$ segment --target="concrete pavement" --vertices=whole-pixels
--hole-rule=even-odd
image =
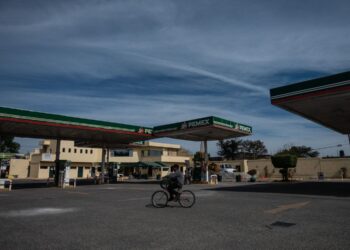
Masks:
[[[158,209],[150,205],[151,194],[160,187],[155,184],[118,184],[83,186],[72,189],[42,188],[17,190],[10,192],[0,192],[0,249],[174,249],[350,249],[349,220],[350,198],[346,196],[303,194],[289,192],[283,193],[263,191],[256,191],[259,184],[239,184],[225,183],[219,186],[199,185],[184,186],[196,193],[197,203],[190,209],[181,208],[177,203],[172,203],[169,207]],[[265,189],[274,189],[274,183],[266,184]]]

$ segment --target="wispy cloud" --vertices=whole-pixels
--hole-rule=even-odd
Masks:
[[[0,84],[2,91],[1,105],[112,121],[150,126],[210,115],[216,115],[252,125],[255,132],[253,138],[262,138],[272,152],[287,143],[322,145],[344,139],[340,135],[270,105],[268,94],[269,88],[350,69],[350,31],[347,25],[350,21],[348,1],[338,0],[332,2],[307,0],[302,2],[274,0],[269,2],[253,1],[173,1],[169,0],[135,1],[54,1],[36,0],[28,2],[18,1],[1,1],[0,6]],[[216,151],[215,144],[209,144],[213,155]],[[197,144],[185,143],[195,149]]]

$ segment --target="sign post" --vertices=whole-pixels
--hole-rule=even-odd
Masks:
[[[71,161],[66,161],[64,165],[65,171],[64,177],[64,181],[63,188],[67,186],[69,186],[70,176],[69,178],[70,173]]]

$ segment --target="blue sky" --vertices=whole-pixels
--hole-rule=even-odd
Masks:
[[[282,1],[236,1],[232,0],[170,1],[164,0],[152,1],[0,1],[0,79],[1,93],[0,106],[4,106],[147,126],[152,126],[212,115],[218,116],[253,126],[254,135],[249,138],[263,140],[271,154],[287,144],[305,145],[315,148],[344,144],[345,154],[350,154],[347,138],[337,133],[271,105],[268,92],[270,88],[313,78],[350,70],[350,28],[350,1]],[[175,142],[194,152],[200,148],[198,143],[165,139],[160,140],[164,142]],[[19,139],[24,153],[37,145],[37,140]],[[331,148],[319,151],[324,155],[335,155],[340,148]],[[209,143],[210,155],[215,155],[217,151],[215,143]]]

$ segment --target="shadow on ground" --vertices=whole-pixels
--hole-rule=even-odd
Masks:
[[[222,187],[211,189],[209,190],[220,191],[244,192],[271,193],[283,193],[290,194],[313,195],[329,196],[346,197],[350,197],[350,182],[295,182],[291,183],[273,183],[255,184],[242,186],[238,186]]]
[[[55,187],[55,183],[54,183],[53,179],[47,180],[32,180],[20,179],[16,180],[17,179],[13,180],[12,189],[25,189],[38,188],[42,188]],[[133,181],[115,182],[112,181],[108,184],[156,184],[160,183],[160,181],[154,180],[137,180]],[[96,181],[93,179],[77,179],[76,181],[76,185],[78,186],[91,185],[96,185]],[[70,181],[70,185],[74,185],[74,181],[72,178]],[[6,184],[5,187],[8,188],[9,184]]]

